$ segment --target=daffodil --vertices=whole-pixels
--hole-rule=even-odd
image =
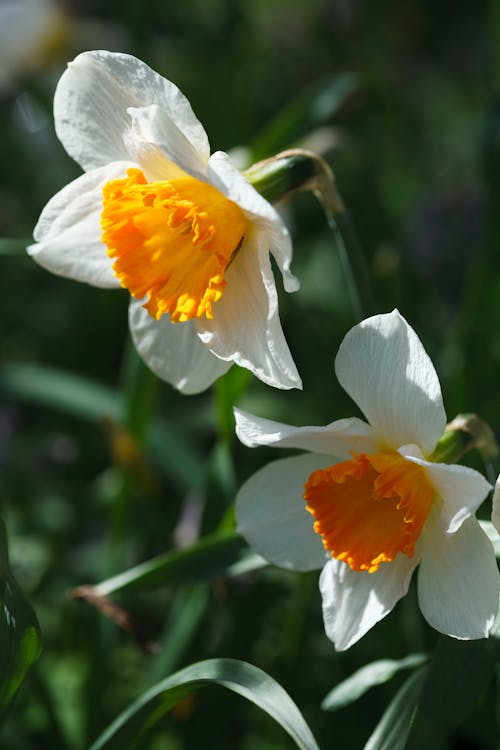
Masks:
[[[347,649],[393,609],[397,601],[406,594],[413,571],[419,564],[418,597],[423,616],[438,631],[460,639],[475,639],[487,636],[497,611],[499,599],[499,577],[492,545],[473,514],[492,488],[480,473],[467,467],[432,462],[432,454],[447,425],[437,373],[416,334],[398,311],[369,318],[350,330],[341,345],[335,363],[337,379],[368,419],[343,419],[322,427],[293,427],[236,411],[237,434],[244,444],[303,449],[308,453],[272,462],[252,476],[241,488],[236,502],[238,529],[252,547],[272,563],[287,568],[304,571],[322,567],[320,578],[325,631],[338,650]]]
[[[129,325],[138,352],[153,371],[185,393],[201,392],[234,363],[247,368],[267,384],[285,389],[302,385],[283,334],[279,317],[277,293],[270,261],[270,251],[281,271],[286,291],[296,290],[299,284],[290,271],[291,251],[290,235],[276,211],[246,180],[223,151],[210,154],[209,139],[187,100],[175,85],[132,56],[96,50],[78,55],[63,74],[55,91],[54,110],[56,131],[66,151],[86,172],[55,195],[44,208],[34,232],[36,243],[28,249],[38,263],[57,274],[105,288],[124,286],[131,294]]]

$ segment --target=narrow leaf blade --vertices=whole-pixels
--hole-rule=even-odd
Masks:
[[[429,667],[428,676],[419,702],[417,719],[412,730],[409,746],[414,749],[425,747],[438,739],[450,736],[480,700],[489,688],[493,680],[500,653],[500,645],[497,639],[493,638],[470,641],[463,641],[441,636]]]
[[[137,590],[170,584],[189,583],[209,580],[218,575],[232,576],[260,568],[268,563],[251,551],[244,540],[234,532],[230,533],[216,533],[206,536],[197,543],[185,549],[173,551],[144,562],[93,587],[96,594],[103,596],[122,590]]]
[[[415,715],[419,698],[427,676],[428,668],[422,668],[408,678],[389,705],[365,746],[364,750],[404,750]]]
[[[426,654],[412,654],[405,658],[398,660],[385,659],[376,661],[362,667],[345,680],[334,687],[325,697],[322,703],[322,709],[332,711],[336,710],[355,701],[367,692],[372,687],[385,683],[394,677],[399,671],[420,666],[427,660]]]
[[[122,409],[121,401],[117,393],[97,383],[65,371],[32,364],[11,364],[3,366],[0,372],[0,391],[12,398],[38,405],[43,405],[75,416],[93,420],[100,420],[104,414],[115,420],[120,420]]]
[[[145,693],[133,704],[127,708],[93,744],[89,750],[117,750],[123,748],[125,741],[129,743],[131,737],[136,738],[155,723],[176,703],[188,694],[202,687],[215,684],[226,688],[244,697],[269,714],[292,738],[301,750],[319,750],[315,740],[300,711],[285,690],[270,676],[253,665],[235,659],[212,659],[190,665],[162,681]]]

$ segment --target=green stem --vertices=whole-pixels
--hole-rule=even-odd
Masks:
[[[321,160],[322,170],[310,186],[324,210],[329,227],[332,231],[347,285],[352,306],[356,320],[360,321],[376,313],[376,307],[372,290],[368,267],[350,215],[337,189],[334,176],[327,163]]]
[[[269,202],[275,202],[295,191],[312,191],[323,207],[329,226],[333,233],[348,288],[355,317],[359,321],[374,314],[376,310],[367,266],[349,214],[337,190],[333,173],[327,163],[319,155],[300,149],[292,149],[255,164],[244,172],[245,177]]]
[[[356,320],[361,321],[375,313],[375,305],[373,297],[367,268],[361,248],[356,236],[350,216],[346,210],[335,214],[326,210],[324,206],[327,217],[328,224],[333,233],[337,250],[346,281],[352,306]]]

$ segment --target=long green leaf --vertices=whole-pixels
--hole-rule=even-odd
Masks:
[[[462,641],[442,636],[439,641],[430,665],[427,679],[419,702],[417,719],[412,730],[409,746],[415,750],[431,745],[439,738],[444,738],[450,735],[471,711],[492,683],[500,654],[500,642],[494,638],[471,641]]]
[[[14,696],[21,684],[30,666],[38,659],[41,648],[41,640],[39,626],[35,613],[10,571],[8,561],[7,542],[5,528],[0,520],[0,721],[2,720]]]
[[[199,688],[213,684],[222,686],[244,697],[267,712],[272,718],[284,728],[302,750],[319,750],[316,741],[297,707],[285,690],[270,676],[256,667],[243,661],[228,659],[212,659],[191,665],[170,676],[146,692],[134,703],[125,710],[92,745],[90,750],[121,750],[125,748],[139,747],[135,742],[181,699]]]
[[[97,595],[106,596],[120,590],[136,590],[172,584],[199,582],[209,580],[217,575],[234,576],[260,568],[268,563],[250,550],[243,539],[235,533],[216,533],[205,538],[188,548],[167,553],[147,561],[96,585],[93,589]]]
[[[387,708],[381,719],[365,746],[364,750],[401,750],[405,748],[409,733],[416,713],[418,700],[427,676],[427,668],[421,668],[407,679]]]
[[[179,590],[172,602],[164,631],[161,637],[161,646],[151,663],[145,687],[149,687],[157,682],[164,675],[170,673],[182,663],[185,652],[198,628],[210,598],[210,587],[206,584],[198,584],[191,587],[184,587]]]
[[[363,695],[371,688],[389,681],[400,671],[420,666],[429,658],[424,654],[413,654],[399,660],[379,660],[364,666],[349,677],[337,685],[326,695],[322,703],[322,709],[332,711],[336,710],[355,701]]]
[[[37,365],[26,364],[9,364],[2,367],[0,371],[0,392],[12,398],[46,406],[76,416],[92,420],[100,420],[104,414],[114,420],[120,420],[122,409],[121,400],[116,392],[92,381],[64,371]]]
[[[144,402],[134,407],[134,414],[125,414],[132,406],[125,407],[124,401],[118,392],[93,381],[64,371],[33,364],[5,364],[0,369],[0,393],[11,399],[39,406],[44,406],[75,417],[99,423],[103,417],[109,418],[111,424],[116,423],[121,424],[129,418],[142,435],[145,430],[144,425],[138,423],[140,411],[144,419]],[[148,450],[171,476],[183,486],[192,488],[201,484],[203,477],[203,462],[184,435],[171,424],[163,420],[158,420],[152,425],[148,439]],[[149,388],[154,389],[154,376],[149,374],[144,377],[149,381]],[[143,401],[148,399],[143,388]],[[169,450],[164,452],[167,444]]]
[[[32,239],[28,238],[24,239],[2,237],[0,240],[0,256],[4,255],[8,256],[13,255],[27,257],[26,250],[27,246],[32,243]]]

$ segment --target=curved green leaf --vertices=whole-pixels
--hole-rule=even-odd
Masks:
[[[89,750],[118,750],[126,746],[131,747],[130,742],[138,739],[172,707],[185,696],[202,687],[213,684],[222,686],[244,697],[264,710],[283,727],[302,750],[319,750],[316,742],[296,705],[282,687],[272,678],[257,667],[242,661],[231,659],[212,659],[191,665],[170,676],[149,690],[123,712],[93,744]]]
[[[10,572],[8,561],[7,541],[4,524],[0,520],[0,720],[4,716],[14,696],[21,684],[29,668],[39,656],[41,649],[41,640],[39,626],[35,613],[21,589]]]
[[[0,373],[0,391],[12,398],[48,406],[66,413],[92,420],[100,420],[104,414],[115,420],[120,420],[122,410],[121,399],[116,392],[90,380],[64,371],[32,364],[9,364],[2,367]]]
[[[487,693],[493,681],[500,655],[500,645],[497,639],[492,638],[467,641],[441,636],[429,667],[428,676],[418,704],[418,712],[409,743],[409,747],[416,749],[430,746],[438,741],[450,736]]]
[[[421,665],[429,658],[424,654],[413,654],[400,660],[393,660],[387,659],[379,660],[364,666],[333,688],[325,697],[321,706],[323,710],[334,711],[355,701],[363,695],[372,687],[385,683],[394,677],[399,671],[416,667]]]
[[[265,560],[251,551],[244,540],[236,533],[215,533],[205,537],[195,544],[187,548],[166,553],[140,564],[92,587],[96,595],[105,596],[120,590],[135,590],[171,584],[188,583],[205,581],[219,575],[234,576],[268,565]]]
[[[387,708],[378,724],[365,746],[363,750],[404,750],[417,708],[418,701],[428,673],[428,668],[421,668],[407,679]]]

